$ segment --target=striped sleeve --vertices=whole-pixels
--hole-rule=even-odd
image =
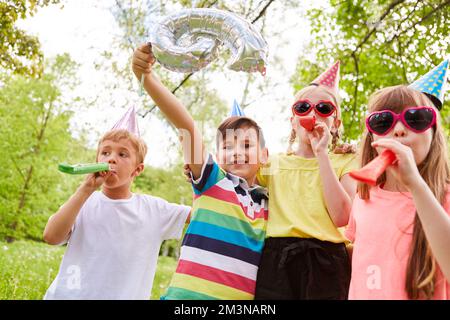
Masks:
[[[205,192],[225,177],[225,173],[214,160],[210,153],[207,160],[203,165],[200,177],[196,180],[192,179],[193,181],[192,184],[194,192],[197,196]],[[192,178],[192,172],[190,177]]]

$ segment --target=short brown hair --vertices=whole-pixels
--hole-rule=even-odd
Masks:
[[[140,138],[126,130],[122,129],[118,130],[112,130],[105,133],[99,141],[97,149],[97,156],[98,158],[99,147],[104,141],[109,140],[116,142],[122,139],[126,139],[130,141],[134,148],[136,152],[136,160],[137,164],[143,163],[147,152],[147,146],[145,142]]]
[[[261,127],[252,119],[244,116],[233,116],[224,120],[219,126],[217,130],[216,141],[216,145],[218,148],[220,140],[225,138],[226,134],[226,131],[231,129],[235,130],[246,127],[255,129],[257,133],[260,147],[263,148],[265,147],[265,141]]]

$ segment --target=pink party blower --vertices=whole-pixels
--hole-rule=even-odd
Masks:
[[[379,155],[367,164],[362,168],[358,170],[352,171],[349,173],[352,178],[361,182],[366,183],[372,186],[375,186],[378,178],[386,169],[390,165],[396,160],[395,154],[390,150],[386,149]]]

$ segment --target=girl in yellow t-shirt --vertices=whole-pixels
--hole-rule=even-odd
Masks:
[[[347,299],[350,280],[350,262],[346,249],[346,239],[338,228],[347,225],[354,195],[356,191],[356,184],[347,174],[357,166],[354,154],[343,154],[329,153],[329,144],[332,139],[335,146],[341,121],[341,114],[338,102],[339,60],[331,68],[322,74],[308,86],[297,93],[292,108],[293,115],[291,119],[292,130],[288,152],[271,157],[267,165],[259,172],[258,179],[260,184],[267,187],[269,192],[269,214],[265,245],[258,272],[255,299]],[[291,148],[298,136],[298,145],[295,149]]]

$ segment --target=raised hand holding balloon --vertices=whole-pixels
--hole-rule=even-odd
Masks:
[[[267,60],[267,43],[261,35],[252,24],[234,13],[215,9],[187,9],[168,16],[162,20],[154,31],[151,41],[153,53],[160,64],[169,70],[186,73],[198,71],[206,66],[217,57],[219,50],[223,44],[232,51],[232,60],[228,66],[231,70],[238,71],[253,72],[258,71],[264,75],[266,70]]]

